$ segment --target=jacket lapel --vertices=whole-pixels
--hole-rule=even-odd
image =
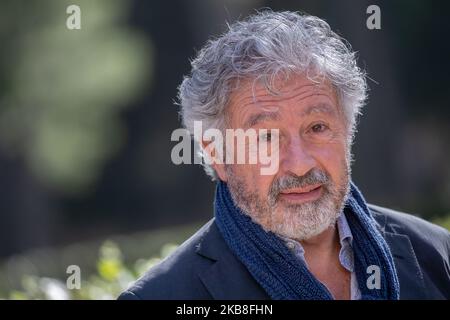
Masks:
[[[213,220],[204,236],[199,242],[197,249],[198,254],[213,261],[212,265],[198,275],[211,295],[214,299],[223,300],[235,299],[240,300],[251,300],[270,299],[265,292],[254,279],[245,267],[231,252],[224,241],[214,221]]]
[[[393,257],[400,285],[400,300],[415,299],[427,299],[424,278],[410,240],[408,236],[399,232],[399,231],[388,224],[386,215],[382,215],[372,211],[374,217],[377,221],[379,230],[387,243]]]

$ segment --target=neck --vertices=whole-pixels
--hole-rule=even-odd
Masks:
[[[316,275],[325,274],[329,274],[331,270],[340,266],[339,259],[340,242],[337,228],[333,226],[316,236],[305,241],[300,242],[304,249],[304,256],[310,270]]]
[[[331,227],[326,230],[317,236],[305,241],[300,241],[305,251],[304,255],[309,269],[316,278],[327,286],[335,299],[350,299],[350,273],[341,266],[339,260],[340,241],[337,228]]]
[[[328,228],[320,234],[309,239],[300,241],[301,244],[305,250],[306,253],[308,251],[321,252],[325,253],[334,251],[337,248],[339,248],[339,237],[337,228],[334,226]]]

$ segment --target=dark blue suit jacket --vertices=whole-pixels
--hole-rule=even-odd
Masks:
[[[269,299],[268,295],[252,277],[245,267],[233,254],[227,246],[216,225],[213,218],[194,235],[180,246],[175,252],[160,263],[152,268],[126,291],[121,294],[119,299],[227,299]],[[377,206],[369,205],[371,211],[378,224],[378,227],[389,246],[395,262],[400,284],[400,299],[450,299],[450,269],[449,265],[450,241],[450,233],[446,230],[416,217]]]

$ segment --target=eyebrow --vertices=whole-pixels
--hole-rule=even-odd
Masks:
[[[335,108],[334,108],[328,104],[322,103],[318,104],[316,104],[309,107],[305,110],[300,113],[301,116],[306,116],[315,113],[323,113],[332,115],[336,115],[336,111]]]
[[[266,120],[270,120],[275,121],[280,119],[280,116],[278,112],[277,112],[271,111],[273,112],[265,112],[257,113],[252,115],[245,121],[244,125],[248,128],[254,126],[259,123]]]
[[[252,115],[244,122],[244,126],[248,128],[252,127],[263,121],[269,120],[276,121],[280,119],[279,113],[275,111],[270,112],[265,112],[257,113]],[[323,113],[325,114],[336,115],[336,110],[328,104],[320,103],[322,104],[316,104],[309,107],[305,110],[300,113],[300,116],[303,117],[310,115],[314,113]]]

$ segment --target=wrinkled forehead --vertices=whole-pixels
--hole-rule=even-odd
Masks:
[[[304,75],[291,75],[288,77],[281,77],[275,78],[270,83],[260,78],[246,79],[242,79],[234,85],[234,89],[231,93],[225,114],[226,114],[226,122],[230,124],[236,121],[240,121],[250,113],[265,111],[270,111],[274,112],[279,110],[279,106],[284,105],[285,102],[290,102],[291,105],[302,105],[305,107],[313,107],[308,105],[310,103],[317,105],[328,105],[336,115],[342,116],[342,111],[339,105],[336,91],[329,80],[323,77],[311,79]]]
[[[311,94],[324,94],[336,99],[336,91],[333,85],[327,78],[318,76],[310,77],[303,75],[294,74],[287,76],[279,76],[267,79],[263,77],[253,78],[239,79],[235,82],[229,98],[229,105],[238,105],[242,107],[251,104],[258,104],[266,102],[272,102],[292,99],[299,96]]]

